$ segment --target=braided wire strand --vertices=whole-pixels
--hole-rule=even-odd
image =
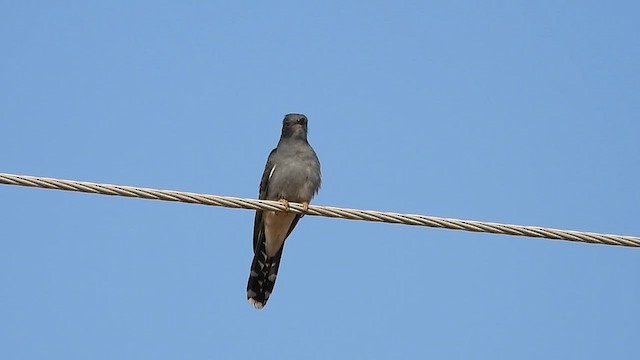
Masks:
[[[335,218],[390,223],[465,231],[570,241],[597,244],[633,247],[640,247],[640,237],[606,234],[549,228],[457,219],[411,214],[406,214],[315,205],[310,205],[305,215],[320,216]],[[242,209],[277,211],[286,211],[285,205],[277,201],[273,201],[175,191],[87,182],[4,173],[0,173],[0,184],[80,192],[116,196],[188,203]],[[288,211],[299,213],[304,213],[302,204],[290,202]]]

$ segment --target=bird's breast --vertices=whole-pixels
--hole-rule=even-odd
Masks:
[[[318,188],[320,180],[320,172],[317,163],[311,160],[296,158],[292,158],[277,164],[273,173],[269,181],[269,198],[273,200],[285,199],[290,201],[297,202],[310,201],[313,197]]]

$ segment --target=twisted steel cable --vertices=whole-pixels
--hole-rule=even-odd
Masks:
[[[598,244],[634,247],[640,247],[640,237],[596,233],[531,226],[527,226],[437,217],[431,216],[342,208],[326,206],[310,205],[305,215],[332,217],[336,218],[391,223],[466,231],[571,241]],[[234,208],[270,210],[275,211],[283,211],[287,210],[283,204],[277,201],[262,200],[193,193],[187,192],[104,184],[41,177],[0,173],[0,184],[23,186],[117,196],[149,199]],[[298,203],[290,203],[289,211],[297,213],[303,213],[303,205]]]

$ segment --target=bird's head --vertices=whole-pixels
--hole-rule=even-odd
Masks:
[[[284,119],[283,123],[281,139],[301,139],[306,141],[307,137],[307,116],[300,114],[287,114]]]

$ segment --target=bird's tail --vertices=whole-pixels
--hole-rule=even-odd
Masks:
[[[265,247],[266,245],[264,239],[258,242],[258,248],[255,249],[247,286],[247,298],[249,303],[257,309],[261,309],[265,306],[268,299],[273,290],[276,280],[284,245],[280,249],[276,255],[272,257],[267,256]]]

